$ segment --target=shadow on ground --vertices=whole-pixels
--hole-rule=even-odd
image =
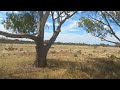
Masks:
[[[111,79],[115,79],[120,78],[120,59],[103,58],[102,58],[88,58],[90,59],[85,61],[87,62],[74,62],[70,61],[58,60],[54,60],[52,59],[48,60],[48,68],[61,68],[69,70],[67,71],[71,71],[80,70],[78,71],[83,72],[85,73],[92,79],[106,79],[104,78],[109,79],[109,78]]]
[[[26,62],[26,65],[22,66],[24,65],[20,64],[19,68],[20,67],[24,68],[22,69],[18,68],[19,70],[19,72],[17,70],[17,73],[20,73],[20,74],[24,72],[25,74],[22,78],[26,78],[25,77],[27,72],[27,78],[31,78],[32,76],[32,75],[36,76],[37,75],[35,74],[40,72],[40,76],[41,74],[50,75],[49,72],[53,71],[53,73],[57,71],[59,72],[61,70],[66,70],[64,74],[64,78],[67,78],[69,76],[71,78],[78,78],[76,79],[80,78],[95,79],[120,79],[120,58],[114,58],[108,57],[110,58],[89,58],[89,60],[87,60],[80,62],[60,60],[50,59],[48,59],[48,66],[45,68],[38,68],[34,67],[32,63],[30,65]],[[17,77],[13,74],[17,74],[15,73],[11,73],[11,77],[10,74],[5,72],[4,67],[2,68],[0,68],[0,78],[20,78],[22,77],[20,76]],[[26,67],[23,66],[25,66],[28,65],[28,66]],[[24,71],[25,68],[25,72]],[[32,74],[33,72],[34,74]],[[61,77],[62,79],[62,76]]]

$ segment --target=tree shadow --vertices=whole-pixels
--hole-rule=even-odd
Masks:
[[[86,73],[89,77],[94,78],[100,79],[107,78],[107,79],[110,78],[110,79],[115,78],[115,79],[120,78],[120,59],[115,60],[117,61],[112,60],[109,56],[109,58],[88,58],[90,59],[85,61],[87,62],[75,62],[69,61],[59,60],[49,59],[48,62],[48,68],[58,68],[62,69],[61,68],[69,70],[80,70],[78,71],[82,72]]]
[[[112,72],[113,71],[114,72],[118,72],[120,69],[120,59],[117,59],[109,57],[110,58],[90,58],[96,61],[95,62],[94,67],[95,67],[101,71]]]

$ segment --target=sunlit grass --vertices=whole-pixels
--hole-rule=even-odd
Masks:
[[[53,45],[54,48],[51,48],[49,52],[48,53],[47,60],[48,58],[48,66],[44,68],[37,68],[34,66],[35,56],[35,45],[31,44],[11,44],[13,45],[7,44],[0,44],[0,79],[6,79],[4,78],[11,79],[87,79],[106,78],[104,79],[111,78],[120,78],[120,58],[119,51],[120,53],[120,48],[116,47],[104,47],[100,46],[96,48],[97,47],[91,46],[87,46],[67,45]],[[11,48],[10,50],[7,48]]]

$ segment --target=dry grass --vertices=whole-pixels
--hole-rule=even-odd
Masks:
[[[12,44],[14,45],[6,44],[0,44],[0,78],[3,79],[48,79],[97,79],[110,79],[114,78],[116,79],[120,78],[120,56],[119,51],[120,53],[120,48],[114,47],[104,47],[100,46],[96,48],[97,47],[92,46],[88,46],[60,45],[54,45],[54,48],[51,48],[49,52],[48,53],[47,60],[48,58],[48,66],[45,68],[37,68],[33,65],[35,58],[35,45],[31,44]],[[12,49],[7,49],[10,48]]]

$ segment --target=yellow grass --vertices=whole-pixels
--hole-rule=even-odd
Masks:
[[[32,64],[34,64],[35,56],[35,45],[33,44],[0,44],[0,78],[3,79],[105,79],[120,78],[120,48],[116,47],[107,47],[97,46],[99,47],[92,46],[88,46],[68,45],[53,45],[49,52],[48,53],[47,60],[48,58],[48,66],[45,68],[37,68]]]

